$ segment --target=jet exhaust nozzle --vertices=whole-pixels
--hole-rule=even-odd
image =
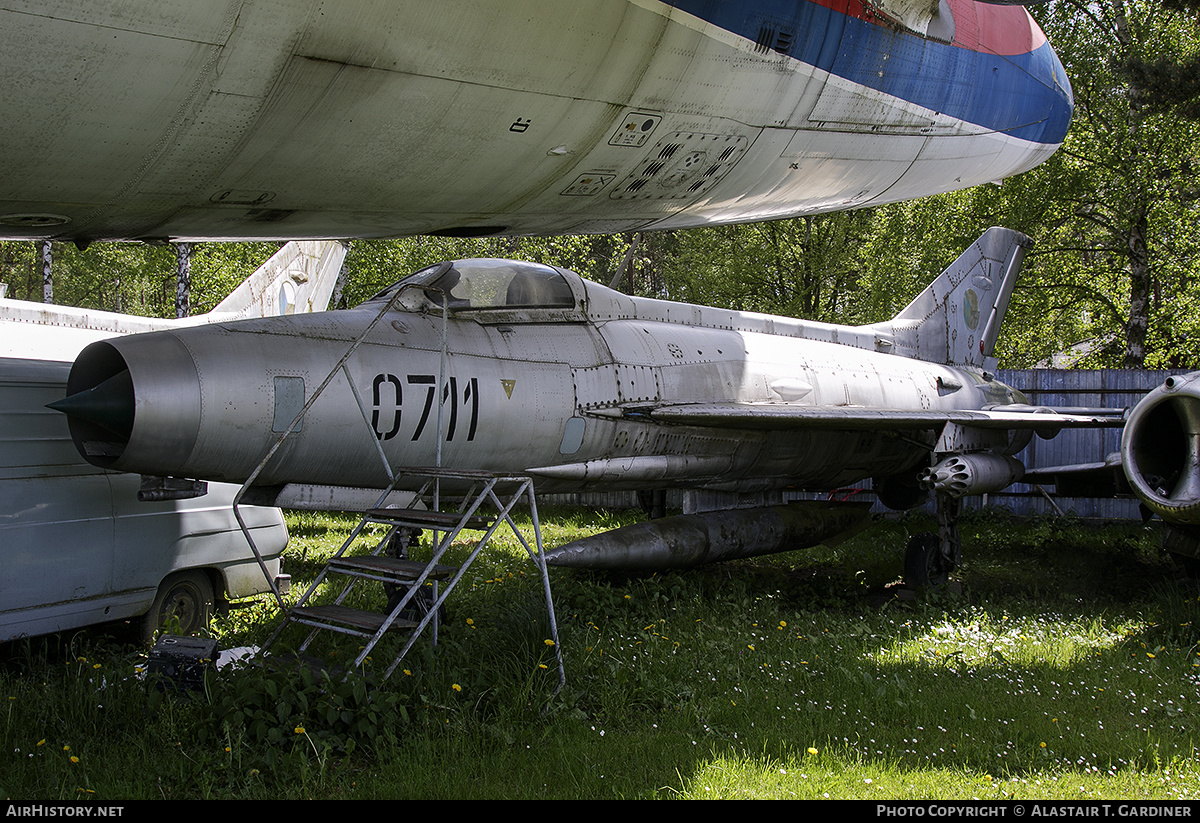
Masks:
[[[1144,505],[1169,523],[1183,525],[1200,525],[1200,371],[1186,375],[1168,378],[1163,385],[1150,392],[1134,407],[1127,420],[1121,443],[1122,465],[1131,488]]]
[[[549,565],[604,570],[643,571],[692,567],[714,562],[776,553],[843,541],[870,524],[869,503],[841,503],[806,501],[782,506],[718,511],[669,517],[624,527],[566,544],[546,552],[546,560]]]

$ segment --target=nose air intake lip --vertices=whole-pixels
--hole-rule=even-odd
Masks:
[[[101,468],[123,470],[127,461],[135,461],[140,472],[171,474],[171,470],[156,472],[155,464],[165,467],[180,464],[189,456],[195,444],[200,414],[200,389],[197,368],[186,346],[171,332],[159,332],[90,344],[81,352],[72,367],[68,381],[66,398],[49,406],[67,415],[70,432],[77,449],[90,463]]]
[[[1130,413],[1122,438],[1121,451],[1126,477],[1135,493],[1147,507],[1169,522],[1194,526],[1200,523],[1200,389],[1189,376],[1169,379],[1165,386],[1151,392]]]
[[[124,359],[109,343],[101,342],[86,347],[72,367],[67,386],[67,397],[47,406],[67,415],[69,430],[76,447],[89,462],[102,468],[109,468],[123,455],[133,428],[135,409],[132,379]]]

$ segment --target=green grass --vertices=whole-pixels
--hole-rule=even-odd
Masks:
[[[132,675],[143,653],[109,630],[10,644],[0,672],[0,795],[23,799],[240,798],[295,797],[362,798],[1195,798],[1200,796],[1200,772],[1195,761],[1200,723],[1200,599],[1171,563],[1158,554],[1156,529],[1136,524],[1101,528],[1068,519],[1014,524],[1002,515],[984,513],[964,519],[965,564],[948,589],[905,600],[896,596],[906,536],[931,525],[917,518],[883,522],[847,544],[682,572],[633,576],[555,570],[552,579],[568,682],[560,694],[537,574],[511,537],[483,555],[454,594],[438,650],[420,643],[389,682],[377,682],[387,656],[377,653],[364,674],[342,684],[309,674],[245,672],[211,678],[206,691],[186,697],[159,693]],[[353,522],[329,515],[293,514],[286,567],[299,583],[313,575]],[[541,512],[548,545],[630,521],[627,514],[560,508]],[[223,648],[262,641],[278,619],[266,603],[237,611],[213,625]],[[345,660],[358,646],[345,640],[337,651]]]

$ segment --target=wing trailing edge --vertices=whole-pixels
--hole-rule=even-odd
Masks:
[[[1121,427],[1124,421],[1119,415],[1100,415],[1060,414],[1046,408],[1023,406],[1011,408],[936,410],[886,409],[844,406],[806,406],[783,403],[707,403],[697,404],[662,405],[647,411],[655,421],[674,424],[762,430],[936,430],[949,423],[983,429],[1057,431],[1063,428]]]

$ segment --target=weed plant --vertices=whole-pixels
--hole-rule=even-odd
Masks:
[[[908,535],[932,527],[919,517],[885,521],[843,545],[663,574],[619,575],[553,569],[552,584],[568,680],[561,692],[539,578],[515,539],[502,539],[478,560],[454,594],[436,651],[420,641],[389,680],[379,677],[391,658],[383,650],[348,679],[337,669],[240,667],[210,672],[201,691],[178,693],[137,675],[146,656],[118,626],[9,644],[0,663],[0,794],[38,800],[169,798],[747,798],[1196,798],[1200,793],[1196,756],[1200,678],[1200,593],[1159,550],[1156,527],[1137,524],[1101,527],[1066,518],[1018,522],[989,511],[963,520],[965,562],[949,587],[913,596],[897,585]],[[285,566],[302,588],[354,524],[341,516],[294,514]],[[235,610],[212,624],[221,649],[261,643],[277,623],[274,607],[265,602]],[[632,514],[565,508],[540,512],[548,545],[632,521]],[[344,640],[320,649],[343,663],[357,652],[356,642]],[[471,546],[465,541],[451,551],[461,559]]]

